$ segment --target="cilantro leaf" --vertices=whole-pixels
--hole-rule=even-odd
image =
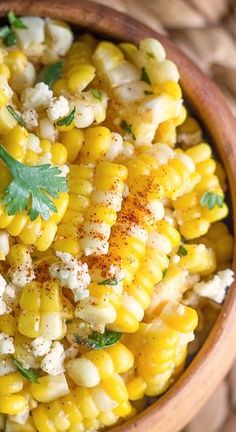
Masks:
[[[188,253],[187,249],[185,248],[181,245],[180,244],[177,254],[182,257],[182,256],[186,256]]]
[[[149,75],[148,75],[146,70],[143,66],[141,69],[141,81],[143,81],[148,84],[151,84],[151,81]]]
[[[120,124],[121,128],[126,131],[126,132],[132,136],[133,140],[137,140],[136,139],[135,133],[134,135],[132,128],[132,125],[127,123],[125,120],[122,120]]]
[[[17,122],[20,126],[24,127],[26,126],[24,121],[22,117],[16,112],[12,106],[8,105],[7,108],[7,109],[12,116]]]
[[[13,27],[20,29],[26,29],[28,28],[19,17],[17,17],[13,11],[10,11],[8,14],[8,18],[9,24]]]
[[[156,58],[154,54],[151,52],[146,52],[147,56],[150,58],[155,59]]]
[[[98,281],[98,285],[109,285],[114,286],[118,284],[118,280],[114,278],[109,278],[111,279],[106,279],[99,282]]]
[[[48,220],[52,212],[58,212],[53,202],[49,197],[58,198],[58,192],[67,192],[67,185],[66,178],[61,176],[61,171],[58,167],[48,164],[36,166],[28,166],[15,160],[5,149],[1,144],[0,146],[0,157],[7,165],[12,176],[12,180],[5,190],[5,194],[2,200],[5,205],[8,215],[13,215],[18,212],[21,213],[26,210],[33,222],[40,214],[44,220]]]
[[[102,334],[95,331],[90,334],[86,339],[79,336],[80,335],[75,335],[75,341],[79,344],[84,345],[93,349],[101,349],[115,344],[121,339],[122,335],[122,333],[109,330],[106,329],[104,333]]]
[[[5,36],[3,39],[3,41],[5,45],[5,46],[9,47],[15,45],[17,41],[15,32],[10,29],[9,30],[9,31]]]
[[[154,94],[153,91],[144,90],[144,94],[146,95],[150,95]]]
[[[58,120],[56,124],[59,126],[67,126],[71,124],[75,116],[76,110],[75,106],[74,108],[67,116],[62,118]]]
[[[94,97],[100,101],[102,100],[102,92],[98,89],[91,89],[91,91]]]
[[[213,192],[205,192],[200,201],[201,206],[205,206],[206,207],[210,210],[214,208],[216,206],[221,207],[219,208],[223,207],[224,201],[224,197],[217,194]]]
[[[29,380],[33,383],[39,383],[38,379],[39,377],[39,373],[37,370],[29,369],[24,368],[23,364],[19,360],[15,359],[13,361],[18,370],[23,377]]]
[[[47,66],[42,69],[38,75],[37,80],[37,82],[43,82],[49,86],[50,87],[52,86],[54,82],[61,78],[63,71],[64,62],[61,61]]]
[[[168,271],[168,268],[165,268],[162,272],[162,277],[163,279],[166,275]]]
[[[7,37],[9,34],[11,30],[10,29],[8,26],[3,26],[5,27],[0,28],[0,38],[4,38],[3,39]]]

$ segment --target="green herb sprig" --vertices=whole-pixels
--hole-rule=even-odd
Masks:
[[[177,253],[180,257],[186,256],[188,253],[187,249],[182,245],[180,245]]]
[[[150,85],[151,85],[151,81],[149,76],[145,68],[143,66],[141,69],[141,81],[142,81]]]
[[[18,370],[23,377],[27,379],[33,383],[39,383],[38,379],[39,377],[39,371],[32,369],[27,369],[24,367],[22,362],[16,359],[13,360],[13,361]]]
[[[102,101],[102,92],[98,89],[91,89],[91,91],[94,97],[100,101]]]
[[[9,11],[8,16],[8,20],[10,25],[13,27],[20,29],[26,29],[28,28],[19,17],[17,17],[13,11]]]
[[[87,338],[83,338],[79,335],[75,335],[75,341],[79,344],[83,345],[96,350],[111,346],[115,344],[121,339],[122,335],[122,333],[109,330],[106,329],[104,333],[102,334],[94,331],[94,332],[90,334]]]
[[[136,137],[132,129],[132,125],[127,123],[125,120],[122,120],[120,124],[120,127],[124,130],[129,134],[132,136],[133,140],[136,140]]]
[[[115,278],[110,278],[103,280],[99,282],[98,281],[98,285],[109,285],[113,286],[118,285],[118,280]]]
[[[57,209],[50,197],[57,198],[59,192],[65,192],[68,190],[67,185],[66,178],[61,175],[61,171],[58,167],[47,164],[36,166],[28,166],[15,160],[5,149],[1,144],[0,146],[0,158],[5,162],[8,167],[12,177],[12,180],[5,190],[5,193],[2,199],[3,203],[5,204],[8,215],[13,215],[17,213],[22,213],[25,209],[33,222],[40,214],[44,220],[48,220],[52,212],[57,212]]]
[[[25,127],[26,125],[24,120],[14,109],[11,105],[9,105],[6,107],[9,112],[12,116],[17,122],[20,126]]]
[[[56,124],[59,126],[69,126],[72,122],[74,119],[76,111],[76,110],[75,106],[74,108],[67,116],[62,118],[59,120],[58,120]]]
[[[64,62],[60,61],[53,64],[47,66],[42,69],[39,73],[37,78],[37,82],[43,82],[49,86],[50,88],[54,83],[54,82],[61,78],[63,73],[63,70]]]
[[[201,206],[207,207],[210,210],[217,206],[221,208],[223,207],[224,201],[224,197],[213,192],[205,192],[200,201]]]
[[[19,17],[18,18],[12,10],[8,14],[8,21],[10,25],[10,28],[9,26],[5,26],[0,29],[0,38],[2,38],[5,46],[9,47],[15,45],[17,41],[16,32],[15,34],[14,28],[21,29],[26,29],[28,28]]]

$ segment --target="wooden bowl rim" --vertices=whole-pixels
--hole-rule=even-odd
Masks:
[[[157,37],[164,46],[167,52],[167,57],[176,63],[180,71],[182,87],[189,101],[200,117],[203,125],[209,132],[220,155],[227,173],[233,212],[234,232],[236,227],[236,177],[234,173],[236,163],[236,142],[234,146],[234,135],[236,138],[236,122],[222,94],[207,76],[165,36],[158,33],[130,17],[108,7],[85,0],[40,0],[40,2],[32,0],[0,0],[0,16],[4,16],[10,9],[20,15],[25,14],[29,15],[50,16],[57,19],[61,19],[93,32],[122,40],[136,43],[144,37]],[[208,338],[190,365],[175,384],[155,403],[137,416],[126,422],[113,428],[112,432],[140,432],[144,430],[148,432],[178,432],[193,416],[205,402],[229,369],[236,354],[236,322],[236,283],[234,283],[228,291],[224,304],[216,322]],[[234,245],[233,269],[236,270],[236,253]]]

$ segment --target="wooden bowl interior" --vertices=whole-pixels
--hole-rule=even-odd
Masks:
[[[21,15],[25,14],[30,15],[49,16],[67,21],[76,26],[109,38],[128,41],[138,43],[143,37],[156,37],[164,46],[167,52],[167,57],[174,61],[179,69],[181,76],[181,83],[186,99],[197,114],[204,128],[210,136],[227,172],[232,208],[231,218],[235,229],[236,193],[236,177],[234,173],[236,166],[236,124],[223,96],[211,81],[177,48],[164,36],[157,33],[131,18],[101,5],[85,0],[43,0],[37,1],[31,0],[0,0],[0,16],[5,16],[9,10],[13,10],[17,14]],[[156,402],[143,412],[131,420],[113,428],[112,432],[140,432],[144,430],[148,432],[178,432],[193,416],[205,402],[229,369],[236,354],[236,285],[234,284],[229,290],[224,304],[212,331],[203,346],[190,365],[176,383]],[[233,268],[236,269],[236,257],[234,252]]]

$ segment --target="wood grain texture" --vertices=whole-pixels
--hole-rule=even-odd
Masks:
[[[18,14],[49,16],[66,20],[71,23],[103,35],[122,40],[137,42],[144,37],[157,37],[163,44],[167,52],[167,56],[175,62],[180,70],[182,86],[187,99],[200,118],[203,126],[207,129],[224,164],[228,175],[234,223],[236,229],[236,177],[235,173],[236,159],[236,123],[221,93],[209,79],[179,50],[164,36],[157,33],[127,16],[105,7],[86,0],[42,0],[38,1],[22,0],[0,0],[0,15],[4,16],[8,10],[13,10]],[[190,366],[174,386],[154,404],[135,418],[111,430],[115,432],[177,432],[184,427],[214,391],[229,369],[236,353],[236,285],[234,284],[229,291],[225,303],[214,327],[206,342]],[[234,269],[236,269],[236,257],[234,252]]]

